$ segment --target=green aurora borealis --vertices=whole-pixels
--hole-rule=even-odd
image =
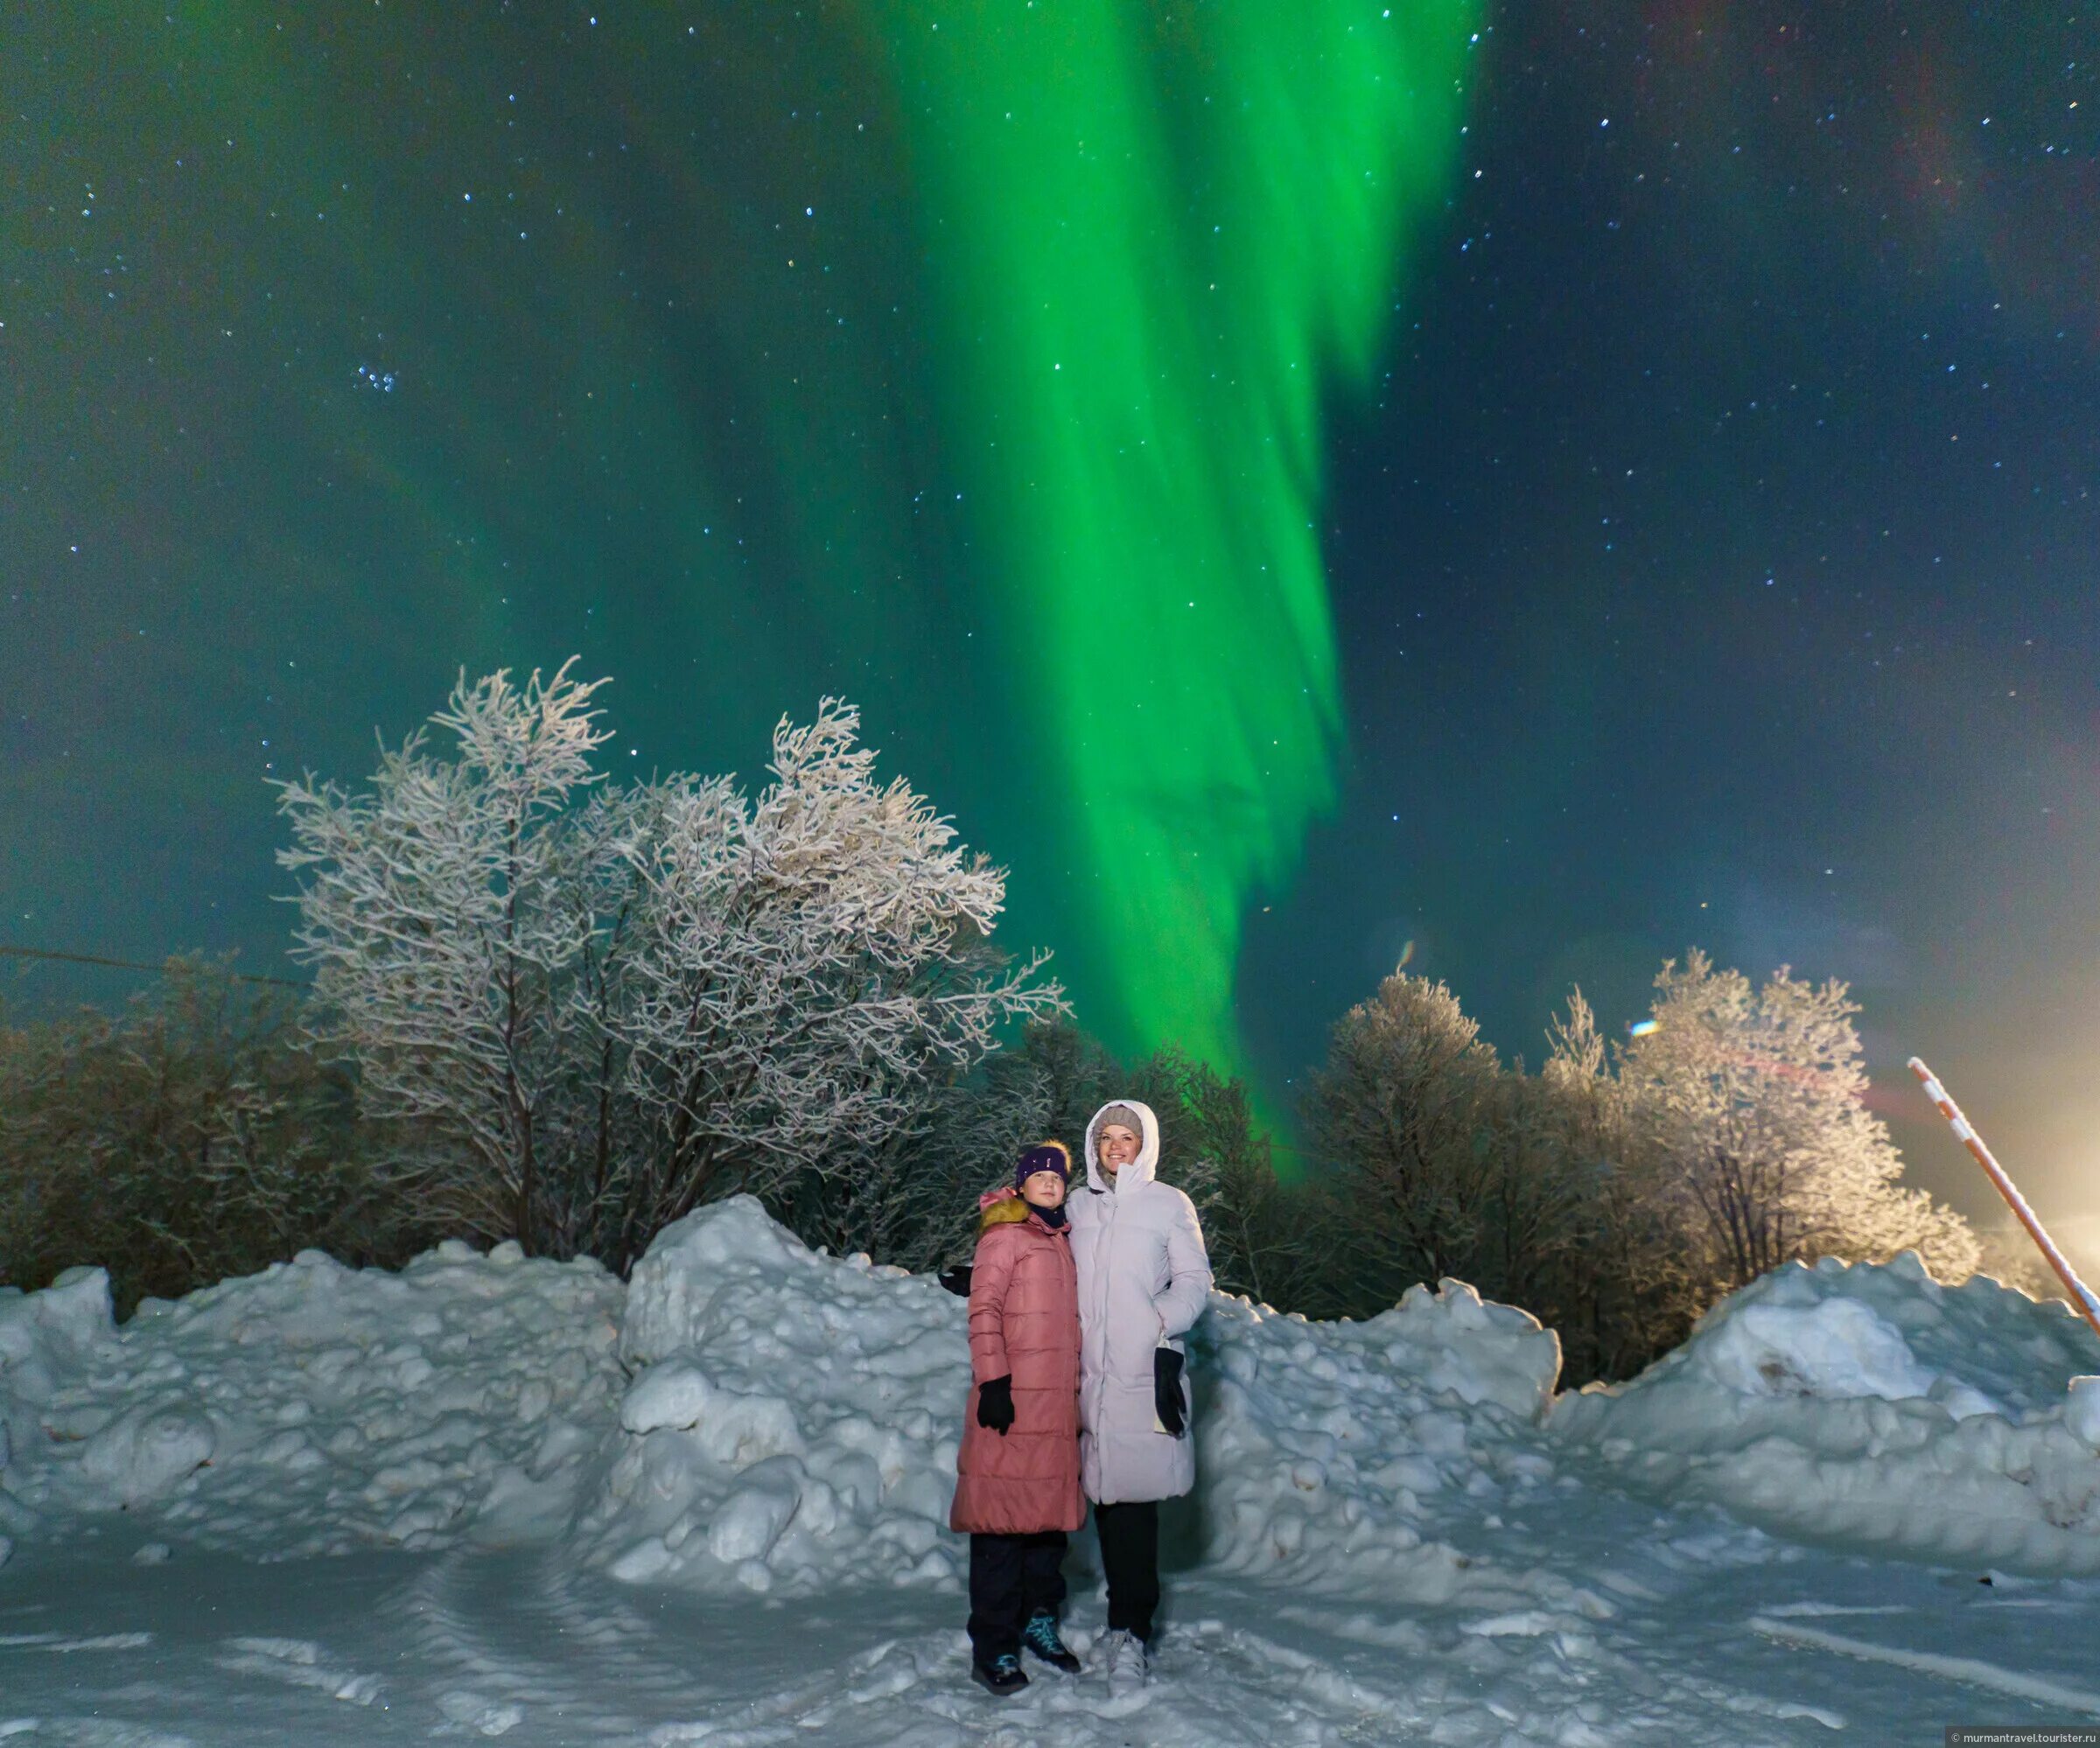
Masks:
[[[1336,654],[1319,541],[1323,401],[1334,383],[1362,390],[1387,332],[1410,225],[1442,185],[1454,143],[1465,8],[1439,0],[1386,16],[1354,0],[1150,10],[1095,3],[973,10],[937,28],[919,7],[886,13],[884,31],[905,88],[927,94],[907,108],[934,269],[959,346],[942,359],[941,405],[970,455],[989,542],[985,569],[1010,668],[1029,700],[1030,756],[1076,855],[1070,933],[1100,969],[1082,982],[1092,1023],[1124,1045],[1173,1041],[1220,1065],[1242,1061],[1231,1003],[1241,915],[1251,890],[1276,889],[1291,875],[1307,816],[1330,805],[1342,734]]]
[[[88,686],[171,818],[230,822],[222,864],[267,858],[265,776],[280,757],[352,776],[368,766],[370,724],[396,736],[437,703],[455,667],[555,665],[573,650],[616,680],[612,720],[648,761],[749,769],[766,725],[831,690],[864,704],[873,741],[1012,872],[1013,944],[1051,943],[1086,1024],[1124,1048],[1175,1042],[1223,1066],[1244,1064],[1232,1005],[1242,912],[1292,875],[1307,821],[1331,804],[1346,746],[1320,533],[1324,408],[1368,387],[1393,329],[1414,228],[1444,195],[1460,125],[1466,5],[1104,3],[569,10],[398,8],[234,6],[144,15],[110,6],[14,24],[10,100],[42,144],[40,194],[10,262],[31,280],[4,339],[33,346],[23,309],[97,337],[66,372],[19,378],[10,453],[25,500],[67,507],[45,539],[106,579],[71,605],[93,661],[28,684]],[[46,821],[44,857],[98,836],[91,814],[119,784],[83,748],[78,817]],[[174,684],[213,701],[172,740],[154,697]],[[108,935],[78,914],[50,931],[66,945]]]

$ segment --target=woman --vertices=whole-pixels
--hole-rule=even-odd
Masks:
[[[1153,1111],[1137,1101],[1117,1101],[1098,1110],[1087,1130],[1088,1185],[1073,1199],[1070,1213],[1082,1322],[1082,1465],[1085,1496],[1092,1500],[1108,1590],[1108,1633],[1102,1645],[1111,1693],[1142,1685],[1161,1590],[1158,1567],[1158,1500],[1187,1493],[1194,1483],[1194,1463],[1181,1339],[1207,1307],[1212,1279],[1198,1216],[1184,1192],[1158,1181],[1158,1129]]]
[[[1021,1155],[1012,1183],[984,1196],[969,1292],[969,1325],[973,1383],[960,1452],[950,1527],[971,1536],[970,1586],[973,1679],[996,1696],[1007,1696],[1028,1684],[1018,1659],[1022,1647],[1068,1674],[1081,1667],[1059,1634],[1057,1612],[1066,1592],[1060,1569],[1068,1535],[1083,1522],[1085,1506],[1079,1480],[1078,1416],[1080,1340],[1076,1278],[1063,1206],[1070,1168],[1069,1152],[1061,1143],[1048,1141]]]

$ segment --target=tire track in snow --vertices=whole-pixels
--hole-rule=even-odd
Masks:
[[[2010,1669],[1978,1659],[1888,1647],[1802,1625],[1797,1620],[1757,1615],[1746,1623],[1751,1631],[1774,1641],[1798,1648],[1822,1650],[1889,1665],[2034,1703],[2100,1717],[2100,1694],[2043,1677]]]
[[[0,1719],[0,1741],[11,1745],[11,1748],[41,1748],[41,1745],[63,1745],[63,1748],[200,1748],[192,1738],[148,1726],[96,1717],[60,1715]]]
[[[649,1726],[635,1714],[637,1701],[660,1716],[677,1716],[709,1703],[708,1690],[695,1683],[686,1666],[691,1647],[662,1657],[635,1648],[660,1643],[662,1626],[622,1600],[611,1585],[593,1583],[585,1596],[576,1574],[550,1552],[500,1554],[461,1550],[438,1558],[410,1587],[407,1599],[416,1647],[436,1668],[454,1673],[462,1685],[437,1693],[435,1702],[450,1722],[489,1736],[504,1734],[535,1713],[552,1712],[565,1731],[612,1739],[640,1740]]]
[[[522,1657],[508,1651],[496,1636],[508,1610],[532,1590],[531,1580],[549,1577],[545,1568],[522,1575],[528,1579],[492,1613],[484,1586],[472,1585],[474,1556],[458,1551],[438,1557],[408,1586],[405,1610],[414,1623],[410,1638],[431,1668],[424,1682],[433,1704],[450,1724],[498,1737],[522,1723],[529,1711],[550,1710],[562,1717],[565,1726],[607,1735],[633,1734],[639,1725],[626,1716],[602,1711],[582,1689],[560,1676],[551,1659]],[[444,1686],[439,1671],[464,1678],[460,1687]]]
[[[329,1697],[362,1706],[370,1706],[382,1689],[377,1675],[330,1668],[322,1663],[323,1647],[312,1641],[270,1637],[234,1637],[224,1641],[224,1650],[214,1660],[218,1667],[231,1673],[258,1675],[327,1694]]]
[[[0,1649],[36,1649],[60,1654],[137,1649],[151,1644],[153,1634],[144,1632],[130,1632],[91,1636],[73,1636],[52,1633],[0,1635]]]

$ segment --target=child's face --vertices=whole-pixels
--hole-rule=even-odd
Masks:
[[[1066,1180],[1059,1173],[1050,1171],[1039,1171],[1029,1175],[1021,1186],[1023,1198],[1032,1206],[1046,1209],[1054,1209],[1062,1205],[1066,1193]]]

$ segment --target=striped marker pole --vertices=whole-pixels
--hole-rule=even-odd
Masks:
[[[1920,1057],[1912,1057],[1908,1066],[1952,1129],[2000,1192],[2096,1334],[2100,1334],[2100,1304],[2082,1283],[2072,1268],[2050,1239],[2037,1217],[1955,1102]]]

